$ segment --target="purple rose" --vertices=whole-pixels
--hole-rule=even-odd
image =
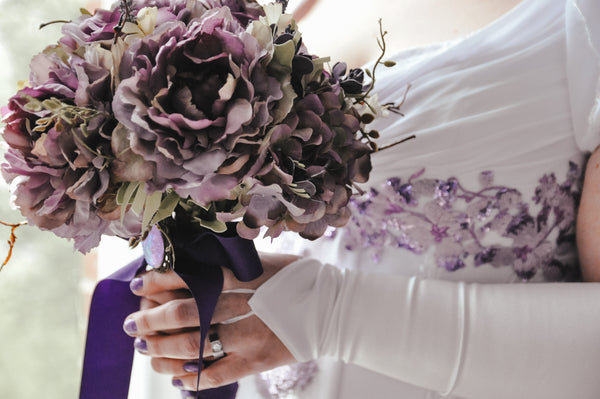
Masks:
[[[257,153],[267,126],[272,120],[269,110],[283,96],[278,81],[269,76],[261,60],[267,53],[232,15],[228,7],[209,10],[200,18],[191,21],[188,26],[181,22],[166,24],[152,34],[134,44],[125,52],[121,67],[122,81],[115,95],[114,112],[116,117],[129,131],[129,145],[133,152],[144,159],[143,178],[152,175],[147,187],[153,191],[162,191],[171,186],[183,197],[190,196],[194,200],[203,204],[219,198],[223,192],[231,189],[240,181],[256,159],[242,156]],[[239,162],[241,156],[246,162]]]

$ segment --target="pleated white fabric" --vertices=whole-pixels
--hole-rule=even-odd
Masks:
[[[576,249],[564,246],[566,226],[559,216],[554,229],[546,226],[540,196],[552,184],[557,195],[574,184],[573,173],[581,174],[587,153],[600,144],[600,5],[596,0],[525,0],[508,14],[475,34],[455,42],[402,52],[394,58],[400,66],[382,72],[377,84],[381,102],[400,101],[410,86],[404,108],[405,118],[393,117],[377,122],[384,142],[388,144],[415,133],[417,139],[374,155],[370,199],[360,200],[355,226],[337,230],[334,238],[325,238],[313,243],[282,239],[279,246],[312,257],[291,265],[258,290],[250,302],[254,312],[266,322],[301,361],[325,356],[311,385],[294,393],[297,398],[438,398],[442,393],[472,399],[503,398],[599,398],[600,382],[595,376],[600,368],[600,285],[593,284],[536,284],[560,279],[553,266],[576,262]],[[528,215],[506,235],[491,222],[472,231],[480,248],[505,248],[510,264],[503,264],[498,251],[475,254],[460,231],[457,215],[469,215],[470,204],[491,191],[499,198],[509,192],[518,196],[505,210]],[[386,188],[392,186],[391,177],[424,195],[428,183],[451,182],[450,201],[438,185],[428,204],[413,207],[413,224],[390,225],[394,207],[382,208],[380,215],[371,209]],[[430,227],[435,239],[406,230]],[[573,213],[574,209],[557,199],[552,207]],[[388,226],[368,235],[365,226]],[[547,233],[532,245],[533,237],[546,227]],[[406,208],[412,193],[403,192]],[[494,182],[480,188],[488,176]],[[409,234],[411,242],[397,240]],[[490,215],[483,210],[473,218]],[[458,237],[448,245],[451,233]]]

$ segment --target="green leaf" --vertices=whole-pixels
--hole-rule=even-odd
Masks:
[[[313,60],[313,64],[318,65],[322,65],[331,61],[331,57],[327,56],[328,57],[321,57],[314,59]]]
[[[382,64],[384,64],[384,66],[388,67],[392,67],[396,65],[396,62],[392,61],[386,61]]]
[[[293,160],[293,163],[297,166],[303,169],[306,169],[306,165],[300,162],[301,161]]]
[[[149,195],[146,199],[144,212],[143,216],[142,227],[144,230],[150,226],[150,222],[160,207],[162,196],[162,192],[156,191]]]
[[[370,70],[368,69],[366,69],[365,72],[369,78],[372,78],[372,74]]]
[[[86,9],[84,8],[80,8],[80,13],[83,15],[87,15],[92,16],[92,13]]]
[[[51,99],[44,100],[42,103],[43,107],[47,109],[47,110],[54,111],[59,109],[62,108],[63,104],[55,98],[51,98]]]
[[[273,60],[283,66],[291,68],[292,66],[292,61],[296,51],[293,41],[288,41],[279,45],[275,45],[274,56]]]
[[[32,112],[38,112],[42,110],[43,109],[42,104],[40,101],[32,97],[31,97],[29,101],[25,106],[25,110]]]
[[[180,198],[175,191],[169,191],[165,197],[162,201],[158,210],[151,220],[149,225],[153,225],[163,220],[172,215],[172,214],[179,202]]]
[[[122,205],[129,202],[131,197],[137,188],[141,183],[139,182],[123,182],[117,192],[116,200],[118,205]]]
[[[139,216],[142,214],[147,196],[146,192],[145,191],[145,183],[141,183],[140,187],[137,191],[134,199],[133,200],[131,209],[135,214],[135,215]]]
[[[223,233],[228,230],[227,229],[227,225],[223,222],[217,220],[209,221],[204,220],[199,218],[194,218],[201,226],[211,230],[212,231],[216,233]]]
[[[303,189],[299,189],[292,187],[288,185],[288,186],[293,193],[302,198],[309,199],[311,198],[309,194]]]
[[[85,138],[89,137],[89,131],[87,129],[87,123],[83,122],[85,123],[80,124],[80,128],[82,133]]]
[[[117,204],[121,206],[121,217],[120,221],[123,222],[125,213],[127,209],[127,205],[129,204],[131,199],[135,192],[141,184],[140,182],[126,182],[122,184],[117,193]]]

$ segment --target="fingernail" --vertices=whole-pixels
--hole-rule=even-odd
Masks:
[[[191,391],[187,391],[183,390],[185,391],[181,391],[182,399],[196,398],[196,392]]]
[[[139,277],[135,277],[130,283],[130,289],[134,292],[140,291],[143,287],[143,279]]]
[[[134,348],[143,354],[147,354],[148,352],[147,342],[143,339],[139,338],[136,338],[134,342]]]
[[[178,379],[173,379],[172,382],[173,386],[180,388],[182,388],[184,385],[182,380]]]
[[[189,373],[198,373],[199,369],[199,363],[195,362],[188,362],[183,365],[184,372],[185,371]]]
[[[132,319],[127,319],[124,324],[123,327],[123,328],[126,333],[131,335],[137,333],[138,331],[137,326],[134,320]]]

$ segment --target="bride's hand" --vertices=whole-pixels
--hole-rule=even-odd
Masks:
[[[132,290],[135,294],[141,296],[141,310],[127,317],[124,324],[125,331],[136,338],[135,346],[138,351],[152,357],[152,366],[155,371],[173,376],[173,384],[181,389],[196,390],[200,338],[198,312],[195,302],[183,281],[173,272],[162,274],[150,272],[137,277],[131,284]],[[246,283],[238,281],[230,270],[224,269],[224,293],[219,298],[211,324],[211,332],[216,332],[222,344],[226,356],[203,369],[200,380],[200,390],[207,389],[229,384],[245,376],[295,362],[293,356],[269,328],[257,317],[253,315],[231,324],[218,324],[236,317],[248,314],[251,310],[248,304],[251,294],[243,293],[226,293],[227,291],[243,289],[255,290],[279,270],[298,258],[288,255],[261,254],[264,271],[263,275],[256,280]],[[213,354],[207,339],[204,350],[204,358],[210,360]]]

